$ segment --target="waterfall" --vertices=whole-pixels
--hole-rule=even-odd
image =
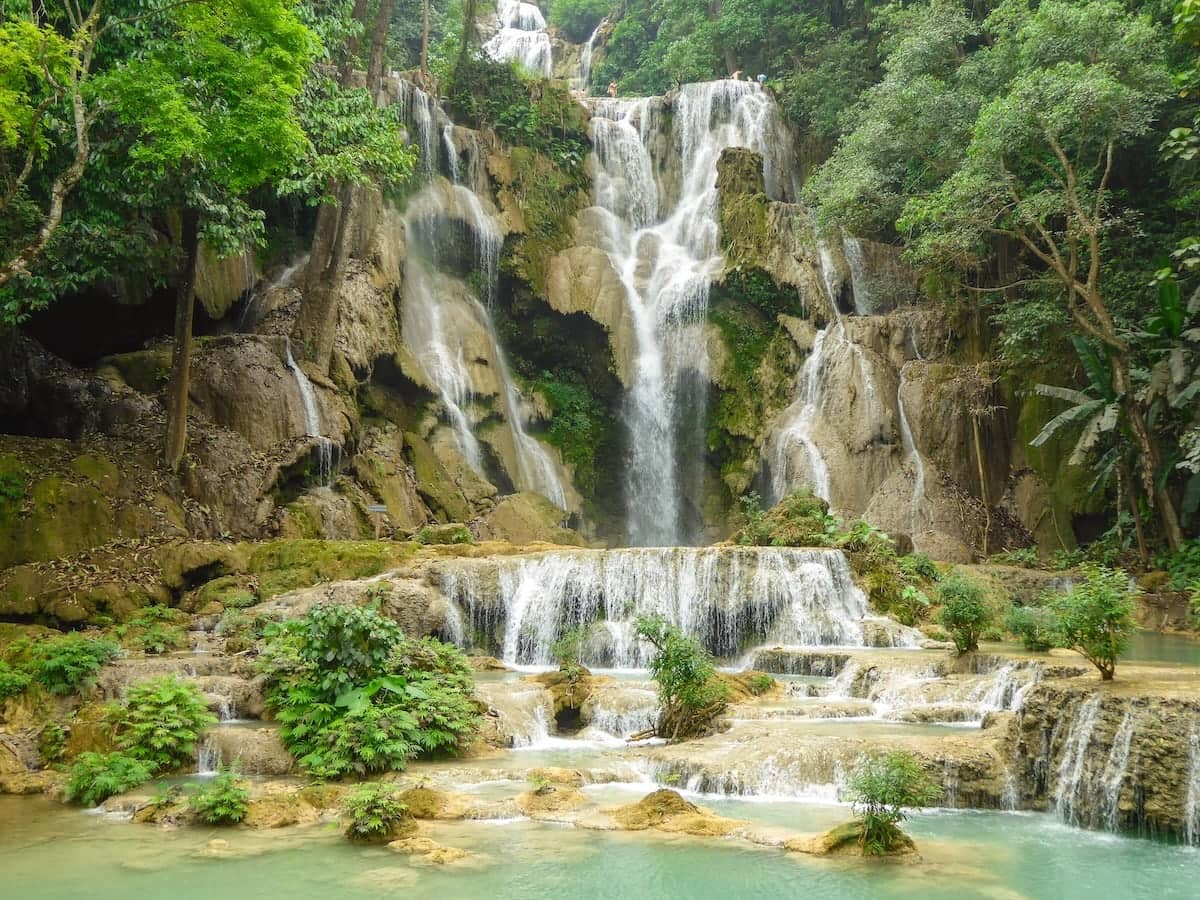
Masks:
[[[410,200],[403,219],[411,250],[406,259],[401,327],[404,339],[440,399],[457,446],[472,469],[485,476],[483,452],[470,411],[472,398],[481,393],[472,371],[483,367],[494,384],[512,439],[516,470],[509,474],[518,490],[538,492],[563,509],[568,505],[565,485],[549,452],[527,432],[525,405],[495,332],[490,310],[497,293],[503,236],[495,213],[486,208],[481,197],[461,181],[453,128],[441,107],[417,87],[407,86],[400,90],[427,160],[429,171],[435,173],[440,144],[444,142],[452,182],[432,173],[429,185]],[[456,273],[465,268],[480,273],[482,302],[470,294]]]
[[[1087,753],[1098,716],[1102,697],[1096,693],[1081,704],[1071,722],[1058,772],[1058,781],[1055,793],[1055,808],[1060,819],[1069,824],[1081,825],[1081,808],[1085,798],[1080,795]]]
[[[581,52],[579,68],[572,82],[572,88],[585,96],[590,95],[590,86],[592,62],[595,43],[602,27],[606,24],[606,20],[602,20],[593,31]]]
[[[285,337],[286,363],[296,382],[301,396],[305,419],[306,435],[317,439],[318,476],[321,485],[327,487],[332,483],[334,463],[334,446],[333,441],[322,435],[319,409],[314,388],[310,380],[294,359],[290,344],[290,338]]]
[[[819,409],[824,348],[829,329],[823,329],[817,333],[811,350],[801,369],[797,379],[797,398],[783,415],[784,426],[774,436],[770,470],[772,494],[773,502],[781,501],[798,481],[805,483],[814,494],[827,502],[831,499],[829,475],[823,455],[812,437],[813,423]],[[797,476],[790,466],[790,451],[797,444],[804,448],[808,463],[807,478]]]
[[[837,551],[764,548],[634,548],[608,551],[559,551],[495,559],[495,578],[442,575],[439,583],[444,595],[464,609],[473,632],[492,635],[506,664],[550,666],[556,640],[579,626],[587,630],[582,662],[591,667],[646,668],[654,651],[633,635],[637,617],[657,615],[701,640],[715,655],[736,659],[753,644],[863,646],[863,620],[870,615],[865,596],[854,584],[844,555]]]
[[[915,477],[910,512],[910,535],[914,537],[918,534],[918,518],[926,500],[926,473],[923,458],[915,443],[909,423],[903,398],[903,392],[907,363],[900,369],[897,392],[897,404],[902,443],[906,459],[912,462],[915,470]]]
[[[717,215],[716,167],[721,151],[729,147],[747,147],[763,154],[767,191],[778,197],[783,169],[778,163],[783,131],[771,96],[753,83],[729,80],[683,86],[674,100],[671,140],[662,140],[665,101],[659,98],[592,100],[592,135],[596,160],[594,204],[607,213],[602,242],[623,285],[635,337],[635,360],[624,413],[630,448],[625,489],[628,542],[641,546],[681,544],[693,541],[696,525],[684,521],[681,497],[699,494],[703,459],[703,424],[708,363],[705,330],[710,282],[722,266]],[[676,171],[680,174],[677,197],[669,197],[656,181],[655,172]]]
[[[552,76],[553,60],[549,36],[546,32],[546,21],[537,5],[516,0],[498,0],[497,12],[500,28],[495,35],[484,44],[483,49],[489,56],[498,61],[516,61],[526,69],[547,78]]]
[[[1184,819],[1185,823],[1184,836],[1186,844],[1193,845],[1200,845],[1200,730],[1193,726],[1189,738],[1189,778]]]
[[[1107,831],[1114,832],[1118,830],[1120,809],[1119,805],[1120,795],[1125,778],[1134,730],[1134,714],[1132,709],[1127,709],[1115,736],[1103,773],[1101,789],[1099,817]]]
[[[218,774],[221,762],[221,749],[212,735],[204,735],[201,739],[197,753],[197,776],[213,776]]]

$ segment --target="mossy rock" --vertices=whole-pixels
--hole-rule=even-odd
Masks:
[[[264,600],[281,593],[328,581],[359,579],[378,575],[412,555],[416,545],[382,541],[285,540],[252,546],[246,571],[259,577],[259,598]]]
[[[916,853],[916,846],[907,835],[900,833],[896,843],[889,852],[881,854],[865,854],[863,846],[864,825],[858,819],[835,826],[814,838],[789,840],[784,845],[787,850],[820,856],[843,855],[858,855],[885,859],[894,858],[914,857]]]
[[[404,434],[406,453],[414,468],[418,491],[434,509],[447,519],[461,521],[471,518],[471,509],[461,491],[453,482],[450,476],[426,441],[416,433],[408,432]]]
[[[466,525],[459,523],[449,523],[447,524],[432,524],[424,526],[415,533],[414,540],[423,545],[442,545],[473,544],[474,540]]]
[[[228,575],[219,577],[201,586],[187,601],[188,607],[193,611],[203,609],[217,603],[223,609],[241,609],[259,603],[257,579],[252,576],[242,575]]]
[[[172,350],[169,344],[161,347],[108,356],[101,359],[97,365],[101,368],[110,367],[116,371],[124,382],[139,392],[147,394],[156,394],[165,386],[170,374]]]

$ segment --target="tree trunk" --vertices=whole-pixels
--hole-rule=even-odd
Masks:
[[[990,544],[991,512],[985,462],[983,451],[981,430],[978,416],[972,414],[971,418],[980,487],[980,495],[984,506],[985,524],[982,549],[984,557],[989,556]]]
[[[1118,469],[1118,510],[1120,503],[1120,497],[1124,496],[1128,504],[1135,528],[1135,535],[1140,558],[1143,562],[1147,562],[1149,558],[1138,502],[1135,486],[1125,466],[1121,465]]]
[[[1139,449],[1138,466],[1143,488],[1148,498],[1152,498],[1157,509],[1169,547],[1176,551],[1185,542],[1173,501],[1168,492],[1158,485],[1157,473],[1160,457],[1133,389],[1129,372],[1129,362],[1127,353],[1115,351],[1112,355],[1114,388],[1121,400],[1132,432]]]
[[[394,0],[380,0],[372,36],[372,40],[368,60],[366,76],[367,89],[374,96],[378,96],[379,82],[382,76],[387,37],[390,30],[391,17],[394,4]]]
[[[192,346],[192,329],[196,275],[199,249],[198,214],[195,210],[185,208],[182,215],[181,245],[186,255],[176,299],[172,369],[168,387],[167,404],[168,417],[165,452],[165,459],[172,472],[178,471],[186,449],[186,434]]]

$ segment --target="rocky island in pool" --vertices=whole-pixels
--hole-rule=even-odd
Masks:
[[[777,9],[759,0],[720,4],[394,0],[338,6],[258,0],[0,12],[0,585],[0,879],[13,897],[594,898],[800,897],[1193,898],[1200,865],[1200,290],[1194,231],[1195,11],[1093,0]]]

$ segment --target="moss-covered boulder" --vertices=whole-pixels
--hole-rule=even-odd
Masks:
[[[562,526],[566,513],[540,494],[526,492],[507,496],[500,500],[476,527],[476,532],[481,540],[503,540],[518,545],[542,542],[584,547],[584,539],[575,530]]]

